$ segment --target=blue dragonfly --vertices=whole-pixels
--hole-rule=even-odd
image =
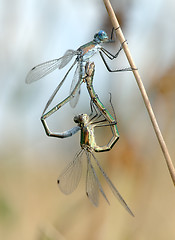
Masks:
[[[69,74],[73,67],[77,64],[76,68],[71,85],[70,91],[70,95],[74,93],[73,97],[70,102],[71,107],[75,107],[78,101],[80,93],[80,87],[84,80],[85,76],[85,66],[91,57],[98,52],[100,55],[108,71],[112,72],[131,71],[131,68],[117,69],[113,70],[109,67],[104,57],[105,54],[110,60],[116,59],[122,49],[122,45],[115,55],[111,53],[102,46],[103,43],[109,43],[114,42],[113,37],[114,28],[112,30],[110,39],[106,32],[102,30],[98,31],[94,36],[93,40],[81,46],[76,50],[67,50],[63,56],[57,59],[51,60],[40,64],[32,68],[29,72],[26,78],[26,83],[31,83],[40,79],[57,69],[62,69],[71,61],[73,57],[76,57],[73,63],[49,99],[45,107],[42,115],[43,115],[55,96]],[[56,108],[52,113],[57,110]]]

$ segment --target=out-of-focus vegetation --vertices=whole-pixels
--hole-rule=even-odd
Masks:
[[[120,135],[120,139],[110,152],[96,154],[97,159],[101,162],[108,175],[135,214],[134,219],[127,213],[113,195],[101,176],[100,180],[110,201],[110,207],[101,196],[99,208],[93,207],[86,197],[85,188],[86,162],[84,166],[84,172],[80,184],[75,192],[68,196],[63,195],[58,188],[56,180],[65,165],[70,162],[79,148],[79,136],[61,140],[46,137],[39,119],[46,102],[66,70],[54,73],[35,84],[29,86],[24,83],[26,74],[31,67],[44,61],[61,56],[69,48],[75,49],[92,38],[95,31],[102,29],[110,33],[111,25],[102,1],[31,1],[2,1],[1,14],[1,34],[0,43],[1,47],[0,94],[0,199],[0,239],[9,240],[29,239],[40,240],[87,240],[103,240],[109,239],[134,240],[175,239],[175,190],[168,171],[137,86],[131,73],[109,74],[98,57],[93,58],[96,64],[95,80],[95,89],[106,106],[109,105],[109,91],[112,95],[112,101],[116,112]],[[175,164],[175,152],[174,148],[175,136],[175,69],[174,62],[175,54],[174,39],[175,35],[174,22],[174,1],[125,1],[120,4],[110,0],[118,15],[120,22],[134,58],[138,67],[172,158]],[[72,119],[76,113],[89,112],[89,101],[83,85],[80,102],[74,110],[68,106],[60,110],[53,118],[49,119],[49,125],[56,131],[62,131],[74,126]],[[70,91],[67,82],[54,102],[60,101]],[[107,46],[111,51],[115,51],[120,46],[116,44],[111,47]],[[120,66],[126,66],[128,61],[123,61]],[[101,140],[107,136],[102,131]],[[117,65],[111,62],[113,68]]]

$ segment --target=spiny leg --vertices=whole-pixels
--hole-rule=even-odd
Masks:
[[[113,133],[111,138],[109,142],[105,145],[104,146],[100,146],[96,145],[94,148],[95,153],[96,152],[99,152],[110,151],[116,142],[118,141],[119,137],[118,130],[116,130],[114,131],[113,129],[112,133]],[[112,122],[110,126],[114,125],[112,126],[116,127],[116,124],[113,125],[113,123]],[[103,125],[103,127],[107,126],[108,125]]]
[[[133,69],[129,67],[127,68],[118,69],[112,70],[107,63],[101,51],[99,52],[102,59],[106,67],[109,72],[119,72],[130,71],[135,70],[137,69]]]
[[[91,98],[90,102],[90,106],[91,112],[89,116],[90,118],[91,116],[90,121],[90,122],[95,121],[93,120],[98,119],[102,116],[103,116],[101,112],[94,103],[94,102]],[[95,115],[93,115],[93,112],[95,112]]]
[[[126,39],[121,45],[119,49],[115,55],[111,53],[106,49],[102,47],[100,49],[100,53],[101,51],[111,60],[112,60],[118,57],[119,54],[123,48],[124,43],[128,41]]]
[[[112,110],[116,123],[117,123],[116,114],[114,110],[114,108],[112,102],[112,95],[113,94],[109,93],[110,95],[110,99],[109,100]]]
[[[127,41],[126,39],[121,45],[120,49],[119,49],[115,55],[114,55],[104,48],[102,46],[99,52],[102,59],[106,67],[109,72],[115,72],[130,71],[137,70],[137,69],[129,67],[128,68],[118,69],[113,70],[111,69],[110,68],[105,59],[103,53],[111,60],[113,60],[113,59],[118,57],[119,54],[123,48],[123,45],[128,42]]]

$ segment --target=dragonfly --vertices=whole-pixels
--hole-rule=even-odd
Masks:
[[[110,113],[105,107],[97,95],[93,86],[93,82],[95,70],[95,66],[94,62],[87,62],[85,66],[85,74],[84,81],[86,84],[88,92],[90,96],[91,102],[90,100],[91,106],[91,111],[92,113],[94,108],[96,113],[99,111],[102,116],[103,114],[104,119],[110,123],[111,129],[113,136],[111,139],[110,143],[110,147],[108,150],[112,149],[112,148],[119,138],[119,130],[118,132],[116,117],[114,109],[112,104],[111,99],[110,99],[112,110],[114,114],[114,118]],[[72,99],[74,95],[74,92],[76,92],[79,85],[77,85],[77,89],[76,87],[73,92],[66,98],[58,104],[52,109],[47,113],[42,115],[41,120],[42,123],[44,127],[45,131],[48,136],[54,136],[54,132],[53,134],[48,127],[46,122],[46,118],[50,116],[54,111],[59,109],[62,107]],[[81,129],[78,126],[71,129],[61,133],[59,133],[59,137],[57,132],[56,137],[63,138],[69,137],[73,135]]]
[[[109,201],[106,196],[98,178],[92,163],[91,158],[94,160],[100,171],[106,180],[113,193],[119,200],[126,210],[133,216],[134,216],[132,212],[118,191],[105,172],[99,163],[95,156],[93,152],[102,152],[111,150],[112,148],[119,138],[119,133],[117,128],[117,124],[116,117],[110,96],[110,101],[114,117],[108,111],[100,100],[93,87],[93,80],[95,64],[93,63],[86,63],[86,80],[87,88],[91,97],[91,115],[81,114],[74,117],[74,121],[78,125],[64,132],[59,133],[55,133],[51,132],[46,122],[45,118],[42,118],[42,122],[47,135],[51,137],[64,138],[70,137],[75,134],[79,131],[81,131],[81,136],[80,143],[81,149],[75,156],[72,162],[65,168],[61,174],[58,179],[58,185],[61,191],[65,194],[69,194],[73,192],[77,187],[81,177],[82,171],[82,157],[85,152],[87,161],[86,190],[86,194],[94,206],[98,206],[99,202],[99,190],[103,196],[109,204]],[[95,134],[95,128],[100,127],[108,127],[109,125],[111,129],[112,136],[106,145],[100,146],[96,143]],[[64,101],[64,103],[60,105],[62,106],[69,101]],[[95,112],[94,116],[93,114],[94,110]]]
[[[121,50],[123,45],[122,45],[115,55],[111,53],[102,46],[103,43],[109,43],[114,42],[113,37],[114,27],[111,33],[111,37],[109,38],[106,32],[102,30],[98,31],[94,36],[93,40],[81,46],[76,50],[70,50],[72,49],[67,50],[63,56],[57,59],[51,60],[40,64],[32,68],[29,72],[26,78],[26,83],[31,83],[40,79],[57,69],[62,69],[71,61],[74,56],[75,58],[73,63],[66,73],[65,75],[56,88],[49,99],[44,109],[43,114],[44,114],[46,110],[51,103],[53,99],[63,84],[68,75],[71,71],[74,66],[77,65],[76,68],[71,85],[70,92],[70,96],[74,91],[73,97],[70,102],[71,107],[75,107],[78,101],[80,94],[80,87],[83,81],[85,74],[85,66],[91,57],[98,52],[100,55],[108,71],[111,72],[132,71],[132,68],[116,69],[112,70],[108,65],[105,59],[104,55],[108,57],[111,60],[117,58]],[[54,110],[56,111],[56,106]]]
[[[104,177],[107,183],[111,189],[114,195],[128,212],[129,214],[134,215],[121,195],[109,178],[95,156],[93,152],[100,152],[109,151],[119,137],[119,135],[113,132],[114,134],[105,146],[99,146],[96,141],[95,134],[95,128],[100,127],[105,127],[113,125],[117,125],[117,123],[111,123],[105,118],[99,120],[99,117],[103,116],[101,112],[98,112],[98,108],[95,108],[94,104],[92,104],[93,108],[94,108],[96,113],[94,116],[86,114],[81,114],[74,117],[74,122],[79,125],[67,131],[60,133],[54,133],[50,132],[49,136],[60,138],[69,137],[80,131],[80,142],[81,150],[76,154],[74,158],[66,167],[63,171],[58,178],[57,182],[60,189],[64,194],[71,194],[77,187],[80,181],[82,173],[83,164],[83,160],[82,158],[84,153],[86,154],[87,162],[86,187],[86,194],[89,199],[93,205],[97,207],[99,204],[99,191],[101,193],[109,205],[109,201],[104,191],[93,166],[92,159],[95,163]],[[47,132],[49,129],[44,119],[43,124]]]

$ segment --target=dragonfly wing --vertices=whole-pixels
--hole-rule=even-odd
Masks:
[[[63,68],[71,61],[72,57],[78,54],[78,52],[70,49],[66,51],[61,60],[59,67],[59,69]]]
[[[26,78],[26,83],[31,83],[38,80],[42,78],[61,66],[61,68],[64,67],[72,58],[74,56],[78,53],[76,52],[78,51],[68,50],[68,53],[61,57],[61,58],[48,61],[40,64],[32,68],[29,72]],[[69,57],[69,61],[68,60]],[[69,56],[68,55],[69,53]]]
[[[83,151],[82,153],[82,149],[81,151],[77,153],[73,160],[65,169],[61,174],[58,179],[58,182],[57,180],[60,190],[65,194],[69,194],[73,192],[77,187],[79,183],[81,177],[82,171],[82,163],[81,158]]]
[[[79,86],[77,90],[76,91],[75,93],[74,90],[79,82],[81,81],[81,77],[80,64],[78,63],[76,70],[74,74],[73,79],[71,84],[70,93],[71,95],[73,92],[73,97],[70,102],[71,107],[74,108],[76,105],[79,99],[80,93],[80,88],[81,84],[79,84]]]
[[[55,96],[63,84],[67,76],[72,69],[74,65],[75,65],[77,61],[75,60],[74,62],[67,72],[62,80],[52,94],[47,103],[44,109],[43,114],[44,114],[47,108],[48,108],[52,101]]]
[[[86,191],[87,195],[91,202],[96,206],[98,206],[99,200],[99,189],[100,191],[108,203],[110,203],[109,202],[100,183],[97,176],[95,171],[91,163],[90,156],[91,153],[87,152],[86,151],[87,159],[87,166],[88,164],[87,171],[86,189]]]
[[[74,96],[70,101],[70,105],[73,109],[77,104],[80,96],[81,89],[80,85],[76,92]]]
[[[103,169],[96,158],[95,157],[93,153],[92,152],[93,157],[95,160],[97,164],[97,165],[105,178],[115,197],[116,197],[127,211],[133,216],[134,216],[134,215],[123,198],[116,188],[107,175],[104,171]]]
[[[94,205],[97,207],[99,203],[99,192],[98,183],[96,179],[97,177],[93,167],[90,161],[90,157],[88,152],[86,152],[87,158],[88,159],[87,162],[87,168],[86,185],[86,193],[89,199],[93,204]]]

